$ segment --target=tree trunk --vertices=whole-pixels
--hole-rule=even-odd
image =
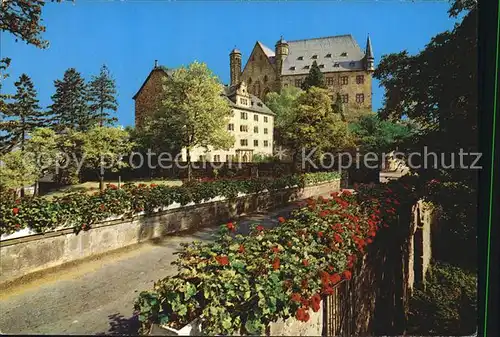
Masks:
[[[104,175],[101,175],[100,173],[99,178],[99,189],[102,193],[104,190]]]
[[[39,180],[37,179],[35,183],[33,197],[34,195],[34,197],[39,195]]]
[[[188,146],[186,149],[187,171],[187,180],[190,181],[191,181],[192,177],[192,170],[191,163],[190,150]]]

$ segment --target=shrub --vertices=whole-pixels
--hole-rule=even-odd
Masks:
[[[258,225],[252,227],[250,234],[245,236],[235,233],[237,225],[233,223],[222,225],[217,239],[211,243],[194,242],[185,245],[174,264],[178,269],[178,274],[156,282],[152,291],[142,292],[136,302],[135,309],[142,324],[142,332],[147,333],[152,323],[167,324],[178,329],[197,317],[201,317],[203,329],[207,334],[262,334],[265,327],[276,319],[295,317],[302,321],[308,321],[310,309],[318,312],[322,295],[333,293],[333,287],[343,279],[350,279],[355,262],[377,235],[377,231],[396,221],[398,208],[405,206],[401,200],[405,200],[397,191],[410,195],[410,188],[400,187],[391,184],[386,187],[370,188],[360,188],[360,193],[353,195],[347,191],[332,193],[331,198],[308,199],[289,219],[279,218],[280,225],[271,229]]]
[[[430,269],[425,290],[421,288],[415,290],[414,294],[410,302],[409,325],[409,332],[417,334],[462,335],[471,335],[476,331],[477,323],[477,302],[476,298],[477,288],[477,276],[467,272],[460,268],[446,264],[438,264],[433,265]]]
[[[9,234],[24,228],[28,228],[40,233],[51,230],[63,225],[68,228],[74,228],[76,233],[82,230],[89,230],[93,224],[113,216],[125,216],[130,217],[140,212],[152,213],[163,207],[166,207],[176,202],[185,205],[191,202],[198,203],[218,196],[222,196],[230,199],[237,197],[239,193],[258,193],[267,190],[272,191],[293,186],[303,187],[308,184],[335,179],[336,175],[326,174],[320,174],[315,178],[311,175],[306,178],[298,175],[284,176],[276,179],[258,178],[235,180],[223,179],[210,181],[186,183],[181,186],[151,185],[142,184],[134,185],[130,184],[120,188],[113,184],[108,185],[104,191],[92,194],[80,193],[73,193],[51,199],[40,197],[16,199],[3,197],[0,203],[0,234]]]

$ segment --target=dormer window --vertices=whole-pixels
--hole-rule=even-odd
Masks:
[[[341,55],[343,57],[347,57],[348,55],[348,53],[346,52],[342,52]]]
[[[299,60],[303,60],[303,56],[300,56],[296,59]]]
[[[256,104],[260,107],[262,107],[263,106],[261,102],[259,102]]]
[[[309,69],[310,67],[311,66],[308,65],[304,66],[304,69]]]
[[[290,70],[294,70],[297,68],[295,66],[291,66],[290,69]]]
[[[334,63],[333,67],[334,66],[336,68],[337,68],[341,65],[338,63]]]
[[[313,59],[317,59],[317,55],[313,55],[312,58]]]
[[[324,64],[320,64],[319,67],[320,68],[324,68]]]
[[[332,54],[331,56],[331,53],[329,53],[324,57],[329,58],[331,58]]]
[[[349,65],[350,67],[354,67],[355,63],[354,62],[350,62]]]

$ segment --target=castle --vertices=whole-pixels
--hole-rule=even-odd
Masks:
[[[370,37],[368,36],[364,53],[351,35],[341,35],[336,36],[290,41],[286,41],[282,38],[276,42],[274,51],[257,41],[251,53],[245,66],[242,71],[242,53],[236,49],[232,50],[230,54],[230,74],[231,86],[243,81],[247,84],[249,92],[263,100],[268,92],[274,91],[278,92],[283,88],[289,86],[300,87],[310,70],[312,63],[316,61],[325,78],[325,83],[330,91],[332,100],[336,99],[338,92],[341,96],[342,101],[348,108],[372,110],[372,74],[374,70],[374,57]]]

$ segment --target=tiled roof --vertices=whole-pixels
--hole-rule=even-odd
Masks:
[[[256,42],[260,45],[260,46],[268,58],[274,58],[275,56],[275,51],[274,51],[259,41]]]
[[[274,113],[256,96],[249,94],[251,103],[250,107],[244,107],[236,104],[232,99],[236,93],[237,87],[238,89],[239,84],[231,86],[224,86],[224,95],[229,102],[232,107],[245,110],[249,110],[255,112],[262,113],[270,115],[274,115]]]
[[[352,36],[351,34],[327,37],[301,40],[288,41],[288,55],[284,62],[282,70],[282,75],[308,74],[309,69],[305,67],[312,65],[315,60],[320,67],[322,72],[333,72],[355,70],[363,70],[363,63],[364,53]]]

